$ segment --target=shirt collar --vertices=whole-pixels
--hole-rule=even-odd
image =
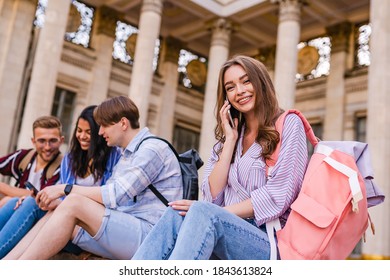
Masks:
[[[144,138],[150,135],[151,134],[149,130],[149,128],[145,127],[141,129],[130,142],[127,146],[122,152],[123,157],[127,157],[131,155],[134,151],[138,143]]]

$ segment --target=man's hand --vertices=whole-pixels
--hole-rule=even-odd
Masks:
[[[50,204],[55,200],[60,197],[64,195],[64,190],[65,184],[60,184],[62,185],[56,185],[48,187],[38,192],[36,196],[36,201],[40,208],[42,209],[46,209],[50,208]]]

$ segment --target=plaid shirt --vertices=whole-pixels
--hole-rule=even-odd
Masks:
[[[177,200],[182,198],[182,180],[180,167],[177,158],[168,146],[162,141],[155,139],[151,139],[144,141],[136,152],[134,152],[135,148],[140,141],[144,138],[152,135],[147,128],[143,128],[134,138],[122,152],[122,156],[114,168],[112,176],[102,188],[103,203],[108,208],[128,213],[151,224],[155,224],[167,207],[157,198],[147,186],[152,183],[160,193],[169,201]]]

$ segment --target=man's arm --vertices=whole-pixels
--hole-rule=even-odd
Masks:
[[[31,195],[32,193],[32,191],[26,189],[22,189],[17,187],[11,186],[2,182],[0,182],[0,193],[5,196],[15,197],[19,197]]]
[[[61,185],[56,185],[48,187],[40,191],[37,195],[36,200],[38,204],[41,208],[45,208],[49,206],[52,201],[56,199],[65,195],[64,191],[66,184],[59,184]],[[71,193],[74,194],[78,194],[89,198],[101,204],[103,204],[101,192],[101,186],[89,187],[82,187],[84,186],[73,185]]]

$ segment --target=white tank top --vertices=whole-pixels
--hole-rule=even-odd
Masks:
[[[96,182],[95,183],[94,178],[91,173],[90,175],[84,178],[76,177],[76,183],[77,185],[86,186],[100,186],[101,182],[101,179],[100,179]]]
[[[33,162],[29,172],[28,181],[39,191],[41,188],[40,178],[41,178],[43,171],[43,169],[39,170],[40,171],[35,172],[36,166],[36,158]]]

